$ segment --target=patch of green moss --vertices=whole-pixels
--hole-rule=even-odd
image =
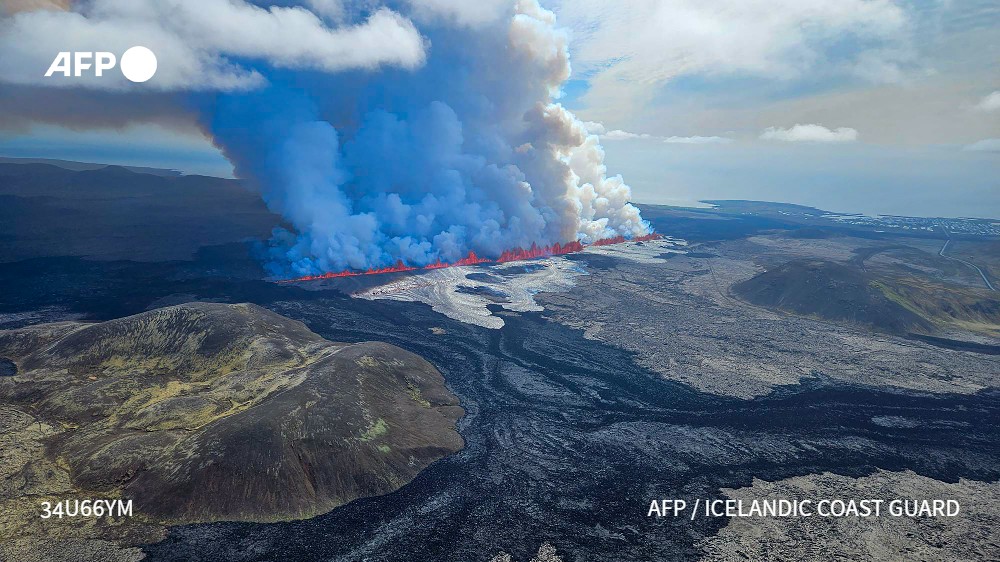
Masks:
[[[356,360],[356,364],[362,367],[375,368],[379,366],[379,362],[372,357],[366,355],[361,357]]]
[[[431,406],[430,402],[423,398],[419,389],[411,383],[407,385],[407,392],[410,398],[425,408],[430,408]]]
[[[880,281],[871,281],[870,286],[875,289],[880,291],[886,298],[922,318],[933,321],[933,318],[928,318],[926,314],[905,297]]]
[[[384,419],[378,418],[361,436],[361,441],[368,442],[385,435],[388,430],[388,426]]]

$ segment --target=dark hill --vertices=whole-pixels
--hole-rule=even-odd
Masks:
[[[57,159],[41,158],[22,158],[0,157],[0,164],[44,164],[58,167],[73,171],[94,170],[108,167],[114,165],[108,164],[90,163],[75,161]],[[137,166],[128,166],[126,165],[121,167],[134,172],[152,175],[169,176],[173,177],[183,175],[180,171],[168,169]]]
[[[17,375],[0,377],[0,410],[6,409],[13,420],[31,416],[35,424],[53,429],[8,481],[33,481],[17,472],[30,473],[41,459],[59,459],[52,471],[64,470],[71,487],[83,497],[104,496],[131,498],[146,521],[177,522],[226,520],[269,521],[311,517],[357,498],[390,492],[405,484],[430,463],[463,447],[454,423],[464,413],[434,367],[418,356],[385,343],[338,344],[326,341],[299,323],[256,306],[192,303],[97,324],[64,323],[0,332],[0,356],[17,365]],[[34,482],[30,488],[0,490],[0,495],[45,494],[47,484]]]
[[[813,260],[795,260],[769,270],[751,279],[733,286],[734,292],[751,303],[796,314],[866,325],[885,331],[901,334],[932,330],[932,325],[919,314],[891,299],[880,289],[881,285],[858,268],[827,261]]]
[[[190,260],[201,247],[234,243],[249,239],[267,238],[282,219],[269,212],[259,195],[245,188],[238,181],[202,176],[168,176],[143,173],[117,166],[72,170],[44,163],[14,164],[0,163],[0,263],[43,257],[79,256],[90,259],[147,261]]]

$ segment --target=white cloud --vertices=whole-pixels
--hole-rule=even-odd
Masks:
[[[841,72],[881,82],[899,81],[914,55],[910,49],[910,18],[901,6],[890,0],[654,0],[631,0],[623,3],[605,0],[557,0],[560,23],[572,29],[571,51],[577,76],[590,76],[591,89],[584,97],[586,106],[624,113],[640,114],[663,84],[678,76],[735,74],[791,79],[819,72]],[[857,49],[838,53],[836,60],[828,56],[830,45],[845,41]]]
[[[613,130],[601,135],[601,139],[612,141],[622,140],[645,139],[655,138],[650,135],[643,133],[634,133],[621,130]]]
[[[1000,138],[988,138],[973,143],[963,147],[963,151],[988,152],[1000,152]]]
[[[715,136],[674,136],[666,137],[648,134],[649,133],[636,133],[618,129],[608,131],[606,126],[603,123],[591,121],[583,122],[584,127],[589,134],[599,135],[602,140],[609,141],[635,140],[639,139],[644,140],[653,140],[673,144],[722,144],[734,142],[730,138]]]
[[[43,77],[55,53],[62,51],[108,51],[119,55],[134,44],[148,47],[158,56],[158,74],[143,87],[165,90],[184,89],[237,89],[257,86],[264,81],[260,75],[231,61],[230,57],[261,59],[273,66],[334,71],[390,65],[412,68],[424,63],[424,40],[410,21],[387,9],[376,10],[364,23],[332,29],[311,11],[301,7],[272,7],[267,10],[239,0],[176,0],[168,3],[149,0],[95,0],[77,5],[77,11],[25,11],[0,20],[0,81],[51,86],[82,86],[105,89],[124,89],[130,86],[117,71],[100,78]],[[320,3],[332,10],[334,3],[329,3]]]
[[[335,21],[341,21],[346,15],[346,9],[342,0],[306,0],[305,4],[315,13],[319,16]]]
[[[462,25],[476,26],[494,21],[500,17],[512,7],[514,0],[406,0],[412,7],[416,16],[424,18],[441,17]]]
[[[770,127],[763,131],[759,138],[765,140],[772,140],[790,142],[852,142],[858,139],[858,131],[852,128],[842,127],[832,130],[819,124],[798,124],[786,129],[782,128]]]
[[[974,107],[981,111],[990,112],[997,111],[1000,107],[1000,91],[995,91],[981,99],[981,101]]]
[[[733,139],[725,137],[715,136],[692,136],[684,137],[672,136],[664,139],[664,143],[677,144],[725,144],[732,143]]]

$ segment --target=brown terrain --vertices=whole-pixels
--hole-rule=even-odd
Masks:
[[[15,375],[0,377],[0,534],[13,539],[0,546],[0,559],[44,559],[59,552],[81,552],[134,560],[139,551],[118,549],[158,539],[164,524],[215,521],[277,521],[312,517],[357,498],[388,493],[405,484],[430,463],[464,446],[454,426],[463,411],[436,368],[416,355],[385,343],[332,343],[309,331],[306,326],[255,305],[190,303],[96,324],[65,322],[0,332],[0,358]],[[42,500],[120,498],[134,501],[134,517],[95,521],[67,520],[39,525]]]

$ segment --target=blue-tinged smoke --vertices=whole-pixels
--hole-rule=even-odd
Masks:
[[[503,19],[470,27],[443,20],[418,25],[427,42],[427,63],[415,70],[388,69],[334,73],[269,71],[267,88],[236,94],[221,94],[204,106],[205,126],[235,166],[238,175],[251,181],[271,208],[284,216],[295,231],[277,231],[271,242],[271,273],[284,276],[388,266],[400,260],[414,266],[461,259],[471,250],[482,256],[496,256],[507,249],[575,240],[587,242],[621,234],[629,237],[649,232],[620,177],[606,177],[601,147],[576,118],[551,99],[570,74],[565,37],[554,28],[554,17],[531,0],[518,2]]]

